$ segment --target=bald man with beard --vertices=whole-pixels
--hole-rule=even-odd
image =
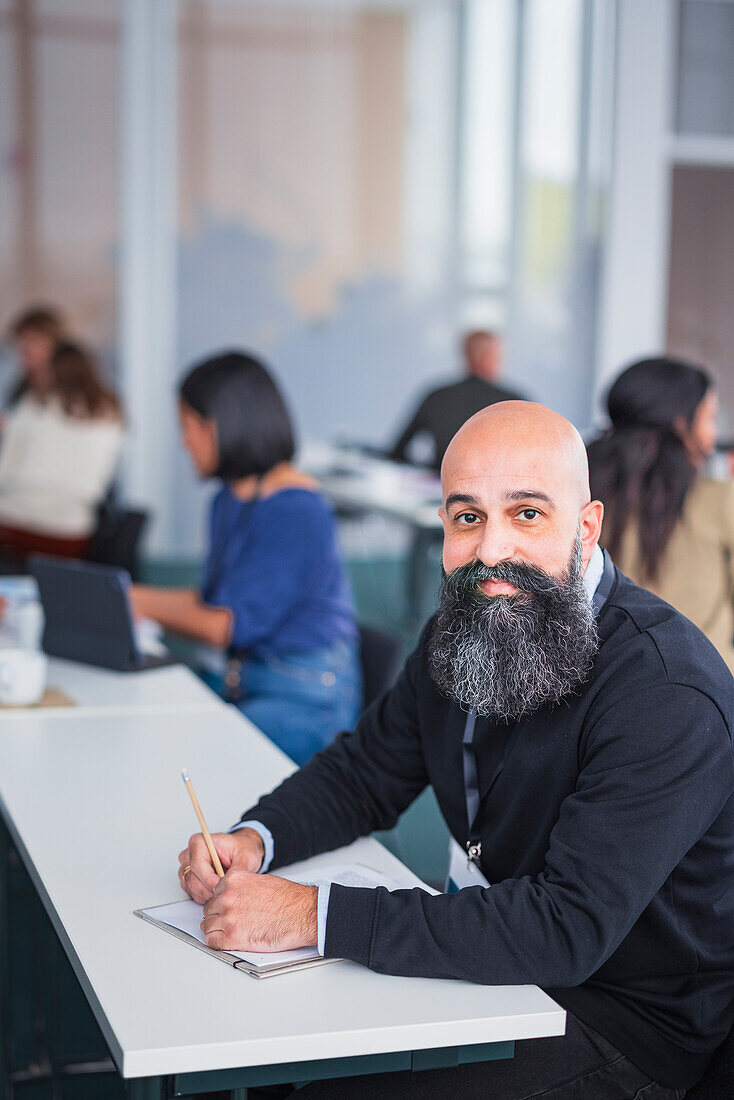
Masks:
[[[604,506],[590,498],[584,446],[573,425],[541,405],[511,401],[483,410],[460,428],[442,462],[444,573],[438,608],[393,688],[366,711],[359,723],[247,812],[232,832],[214,838],[227,875],[218,881],[198,833],[179,856],[181,885],[204,909],[203,930],[211,947],[267,951],[317,943],[325,956],[350,959],[383,973],[460,979],[487,984],[538,984],[568,1010],[565,1037],[519,1042],[512,1061],[312,1083],[298,1092],[306,1098],[366,1097],[555,1098],[678,1098],[697,1081],[731,1026],[734,1009],[734,766],[732,747],[733,678],[714,648],[689,620],[621,575],[598,545]],[[430,783],[454,839],[448,892],[434,897],[423,891],[304,886],[267,872],[388,827]]]

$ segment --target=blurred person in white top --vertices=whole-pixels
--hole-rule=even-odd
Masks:
[[[111,484],[120,456],[124,433],[123,416],[118,396],[102,380],[98,366],[89,352],[77,343],[54,339],[53,333],[27,328],[21,331],[15,325],[13,333],[23,374],[4,415],[0,449],[0,547],[21,555],[35,551],[70,557],[83,557],[88,551],[96,520],[95,511]]]

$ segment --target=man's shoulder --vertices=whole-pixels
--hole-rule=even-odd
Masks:
[[[492,402],[497,403],[504,401],[515,400],[527,400],[522,394],[515,390],[493,382],[478,380],[487,388],[488,394],[491,394]]]
[[[422,402],[422,407],[430,407],[443,408],[447,402],[472,400],[476,405],[478,398],[480,404],[492,404],[500,401],[522,399],[521,395],[514,391],[474,376],[469,375],[436,386],[425,393]]]
[[[436,385],[425,393],[422,400],[422,406],[440,406],[448,399],[455,395],[459,394],[464,390],[467,379],[462,378]]]
[[[721,712],[729,729],[734,728],[734,679],[719,653],[698,627],[669,604],[616,571],[615,583],[600,621],[601,645],[598,662],[600,672],[605,673],[609,688],[645,691],[668,685],[689,689],[707,696]]]

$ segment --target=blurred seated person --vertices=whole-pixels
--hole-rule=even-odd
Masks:
[[[98,365],[83,346],[69,342],[55,344],[46,365],[39,340],[36,352],[25,360],[25,376],[4,418],[4,429],[0,438],[0,549],[20,559],[32,551],[64,557],[84,557],[88,553],[96,522],[96,510],[109,488],[117,466],[123,441],[123,417],[120,403],[114,391],[102,381]]]
[[[707,635],[734,672],[734,483],[705,477],[701,470],[716,446],[718,398],[710,376],[702,368],[666,357],[639,361],[622,372],[608,392],[607,407],[612,426],[588,447],[592,493],[605,504],[605,516],[601,541],[624,573],[683,613]]]
[[[424,463],[439,471],[448,444],[460,427],[472,416],[483,408],[501,401],[519,399],[521,395],[497,385],[502,363],[502,341],[499,334],[491,331],[474,331],[465,336],[462,346],[466,377],[460,381],[440,387],[426,394],[392,450],[390,457],[397,461],[410,461],[411,444],[417,437],[424,436],[430,441],[431,455]]]
[[[56,347],[67,335],[66,322],[60,311],[52,306],[38,305],[25,310],[14,318],[8,329],[8,341],[14,353],[21,376],[15,379],[4,401],[6,408],[12,408],[23,397],[29,393],[44,397],[50,385],[51,357]]]
[[[336,733],[352,724],[361,710],[361,678],[355,617],[332,512],[315,483],[291,464],[295,448],[293,428],[283,398],[265,367],[257,359],[232,351],[198,364],[185,378],[179,390],[179,411],[184,443],[200,477],[222,481],[211,508],[208,554],[201,591],[133,586],[132,598],[135,613],[157,620],[165,629],[227,650],[228,658],[224,695],[299,765],[331,741]]]

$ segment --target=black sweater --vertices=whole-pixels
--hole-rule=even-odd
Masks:
[[[433,456],[430,464],[438,471],[449,443],[458,430],[469,418],[482,409],[499,401],[522,399],[519,394],[474,376],[469,376],[457,382],[438,388],[426,394],[392,450],[391,457],[399,461],[406,461],[408,447],[416,435],[425,434],[431,437],[433,444]]]
[[[734,766],[732,743],[734,679],[704,635],[673,609],[618,573],[598,622],[601,642],[589,683],[559,707],[542,709],[517,724],[507,738],[504,767],[488,790],[492,769],[481,769],[482,747],[491,755],[493,738],[507,737],[507,729],[479,719],[475,736],[480,776],[481,869],[492,885],[434,897],[422,891],[331,887],[326,938],[326,955],[349,958],[384,973],[466,979],[487,984],[536,984],[601,1033],[653,1079],[668,1087],[690,1088],[729,1029],[734,1013]],[[345,734],[243,816],[263,821],[275,838],[273,869],[392,825],[423,788],[431,783],[451,832],[463,847],[468,837],[461,750],[465,713],[437,691],[429,675],[424,635],[394,688],[366,711],[354,732]]]

